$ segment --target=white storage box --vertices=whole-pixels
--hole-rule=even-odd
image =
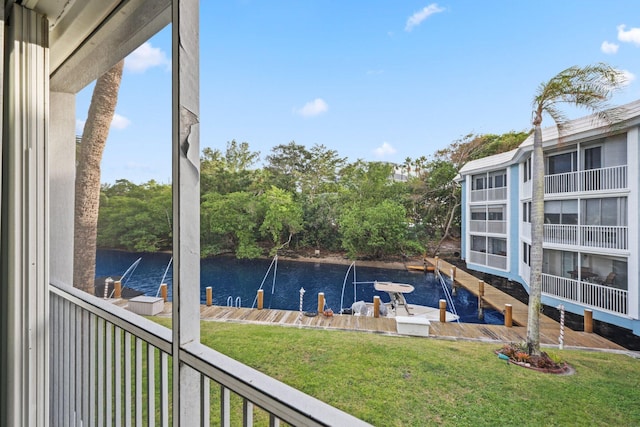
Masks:
[[[164,302],[163,298],[147,296],[139,296],[129,299],[128,310],[140,315],[151,316],[155,315],[163,311],[164,307]]]
[[[428,319],[420,317],[408,316],[396,316],[397,329],[398,333],[403,335],[422,336],[429,336],[430,322]]]

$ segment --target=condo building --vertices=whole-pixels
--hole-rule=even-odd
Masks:
[[[542,304],[554,307],[562,304],[568,312],[582,315],[585,309],[592,310],[594,319],[631,330],[636,335],[640,335],[639,262],[640,212],[640,100],[620,107],[622,114],[620,123],[608,126],[594,115],[576,119],[565,124],[560,135],[555,125],[542,130],[544,156],[544,226],[542,281]],[[458,179],[462,187],[462,230],[461,255],[470,269],[502,277],[520,283],[529,291],[531,232],[532,163],[533,137],[532,133],[517,149],[469,162],[461,169]]]

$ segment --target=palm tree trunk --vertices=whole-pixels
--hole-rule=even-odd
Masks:
[[[531,232],[532,240],[530,261],[529,300],[528,309],[527,342],[529,354],[534,355],[540,354],[540,338],[539,321],[541,309],[542,266],[543,260],[543,246],[544,198],[544,165],[541,128],[540,124],[535,124],[532,163],[532,195]]]
[[[101,174],[100,165],[110,126],[114,116],[123,69],[124,61],[123,59],[97,80],[91,102],[81,141],[77,164],[75,187],[74,251],[74,275],[73,280],[74,286],[90,293],[94,291],[97,228],[100,194],[100,184]]]

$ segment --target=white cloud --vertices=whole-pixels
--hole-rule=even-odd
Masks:
[[[623,75],[623,86],[627,86],[636,79],[636,76],[634,74],[627,70],[621,70]]]
[[[128,127],[131,123],[131,121],[125,117],[116,113],[115,113],[111,123],[111,128],[114,129],[118,130],[122,130]]]
[[[604,41],[601,45],[601,51],[606,54],[616,54],[620,45],[616,45],[618,44],[607,42],[609,41]]]
[[[86,121],[87,120],[76,119],[76,123],[75,127],[76,135],[82,135]]]
[[[304,117],[310,117],[317,116],[324,113],[328,111],[328,104],[324,100],[320,98],[316,98],[315,100],[308,102],[300,109],[294,108],[294,113]]]
[[[632,28],[625,32],[625,24],[617,26],[618,34],[618,40],[622,42],[630,42],[640,46],[640,28]]]
[[[131,123],[129,119],[115,112],[111,124],[111,129],[120,130],[126,129]],[[86,120],[76,119],[75,131],[77,135],[82,135],[83,133]]]
[[[421,10],[415,13],[410,17],[408,19],[405,27],[405,31],[411,31],[415,27],[419,25],[426,19],[430,16],[437,13],[443,12],[446,9],[439,7],[436,3],[432,3]]]
[[[374,151],[375,156],[379,158],[383,158],[387,156],[395,154],[397,151],[392,145],[387,142],[383,142],[383,144],[379,147],[377,147]]]
[[[125,68],[129,71],[136,73],[144,73],[147,69],[158,66],[164,66],[168,69],[170,69],[171,62],[168,58],[164,51],[159,48],[153,47],[149,42],[145,42],[128,56],[125,61]]]

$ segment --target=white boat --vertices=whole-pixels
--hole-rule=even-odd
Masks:
[[[380,314],[387,317],[406,316],[413,316],[427,319],[433,321],[439,321],[440,317],[440,312],[439,308],[412,304],[407,303],[404,295],[412,292],[416,289],[412,285],[392,282],[379,282],[375,281],[373,286],[377,291],[386,292],[390,298],[390,302],[382,304]],[[373,303],[365,303],[360,301],[353,304],[352,310],[355,315],[373,315]],[[457,321],[459,316],[447,310],[445,318],[447,322]]]

